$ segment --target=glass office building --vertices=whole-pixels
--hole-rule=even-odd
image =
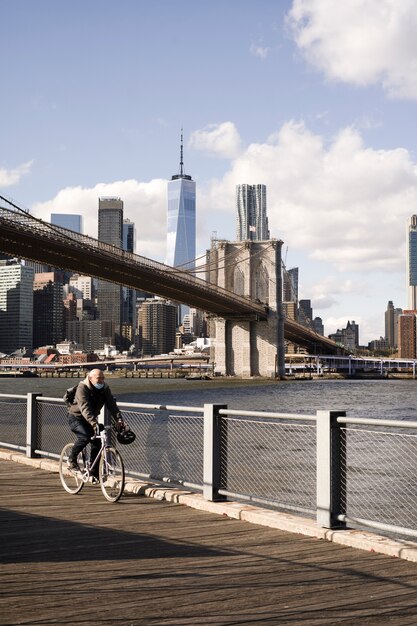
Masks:
[[[407,261],[407,277],[408,299],[408,310],[417,310],[417,215],[412,215],[409,222],[407,230],[407,253],[406,257]]]
[[[69,229],[78,233],[82,233],[82,216],[77,214],[60,214],[52,213],[50,221],[54,225]]]
[[[196,185],[191,176],[184,174],[183,161],[183,146],[181,137],[180,173],[172,177],[168,184],[168,205],[167,228],[167,249],[166,264],[175,267],[192,271],[195,267],[196,245]],[[181,323],[185,314],[189,313],[189,307],[182,304],[179,308],[179,323]]]
[[[166,263],[173,267],[181,266],[185,269],[194,269],[195,265],[196,247],[196,185],[191,176],[184,174],[183,161],[183,152],[182,135],[181,138],[180,173],[172,177],[168,184],[168,207],[167,230],[167,252]]]

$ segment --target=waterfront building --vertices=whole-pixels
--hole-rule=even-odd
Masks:
[[[78,233],[82,233],[82,216],[77,214],[60,214],[52,213],[50,219],[51,224],[68,229]]]
[[[111,339],[114,335],[114,323],[109,320],[78,320],[68,322],[67,327],[67,339],[81,345],[85,352],[94,352],[103,350],[105,344],[111,344]]]
[[[346,328],[342,329],[338,329],[335,333],[329,335],[329,338],[338,343],[342,345],[349,350],[354,351],[359,345],[359,325],[353,320],[352,322],[348,321]]]
[[[385,316],[385,338],[387,339],[389,348],[395,349],[398,345],[398,321],[399,317],[402,313],[402,308],[394,308],[393,302],[389,300]]]
[[[236,186],[236,207],[237,211],[236,224],[236,237],[237,241],[253,240],[269,240],[270,236],[268,224],[266,194],[266,185],[260,184],[251,185],[245,184],[240,184]]]
[[[415,359],[417,355],[416,343],[417,335],[416,331],[417,311],[414,309],[409,310],[404,310],[402,314],[399,315],[398,322],[398,354],[399,358],[408,358]]]
[[[141,305],[138,316],[139,334],[139,347],[143,355],[167,354],[175,349],[176,330],[176,312],[177,307],[173,304],[161,299],[155,298],[153,299],[144,301]]]
[[[110,244],[119,248],[123,248],[123,201],[117,197],[99,197],[98,222],[98,239],[103,242]],[[114,336],[108,343],[115,344],[118,348],[121,347],[121,314],[122,292],[122,286],[99,279],[98,283],[97,306],[99,320],[113,322]]]
[[[386,338],[380,337],[380,339],[375,339],[368,343],[368,346],[369,350],[377,352],[384,352],[388,351],[390,347],[389,344],[388,340]]]
[[[65,332],[64,317],[63,290],[63,272],[48,272],[46,273],[36,273],[34,277],[33,292],[33,347],[37,347],[49,345],[54,345],[64,339]]]
[[[0,353],[9,354],[21,348],[31,349],[33,345],[33,291],[34,271],[29,267],[17,263],[0,266]]]
[[[408,310],[417,310],[417,215],[412,215],[409,221],[407,230],[406,249],[407,277],[408,301]]]

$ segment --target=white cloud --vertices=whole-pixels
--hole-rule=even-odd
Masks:
[[[0,188],[5,187],[12,186],[18,183],[23,176],[29,173],[33,164],[33,159],[20,165],[13,169],[0,168]]]
[[[189,142],[189,146],[197,150],[206,152],[224,158],[234,158],[240,153],[241,147],[241,140],[238,132],[235,126],[232,122],[228,121],[220,124],[211,124],[202,129],[194,131],[191,135]]]
[[[71,213],[83,215],[84,233],[97,239],[98,228],[97,224],[98,208],[98,197],[103,196],[120,196],[124,203],[124,217],[135,223],[136,233],[136,253],[148,257],[163,261],[165,254],[167,181],[160,179],[155,179],[143,184],[134,180],[120,181],[108,184],[100,183],[91,188],[69,187],[62,190],[50,201],[36,204],[32,209],[33,214],[49,222],[51,213]]]
[[[375,150],[365,144],[358,130],[346,127],[329,140],[310,131],[303,123],[288,122],[262,143],[253,143],[233,159],[224,177],[197,188],[198,254],[208,248],[211,232],[215,230],[220,237],[234,238],[236,184],[266,183],[269,222],[272,236],[283,240],[290,250],[292,259],[303,257],[295,263],[300,266],[300,298],[310,298],[316,314],[322,315],[331,309],[335,317],[344,312],[359,323],[369,317],[358,313],[375,305],[376,289],[385,283],[388,294],[382,293],[383,307],[392,296],[394,285],[403,284],[406,222],[412,214],[417,213],[417,167],[408,151],[400,148],[393,150]],[[86,233],[96,238],[98,200],[99,196],[120,196],[124,201],[125,215],[136,224],[138,254],[164,261],[166,241],[167,180],[156,179],[145,183],[132,180],[98,184],[90,188],[75,187],[61,190],[51,201],[34,206],[34,213],[49,222],[50,213],[79,213],[84,216]],[[324,320],[326,333],[335,331],[337,323]],[[382,314],[377,328],[384,322]],[[381,334],[379,330],[369,338]]]
[[[390,96],[401,98],[417,99],[417,13],[414,0],[349,0],[349,2],[334,2],[334,0],[294,0],[292,7],[287,16],[287,22],[298,47],[308,62],[324,73],[327,78],[362,86],[380,83]]]
[[[265,47],[260,45],[252,44],[251,43],[250,49],[250,53],[254,56],[263,60],[267,58],[270,52],[270,47]]]
[[[402,269],[404,260],[405,224],[410,215],[417,212],[417,167],[406,149],[375,150],[365,145],[359,132],[351,128],[342,129],[328,144],[324,138],[309,131],[302,123],[288,122],[264,143],[252,144],[237,158],[221,181],[214,181],[201,204],[219,211],[226,209],[234,215],[235,184],[267,184],[268,217],[272,236],[282,239],[292,250],[297,249],[339,271],[358,270],[364,273],[379,269],[395,271]]]

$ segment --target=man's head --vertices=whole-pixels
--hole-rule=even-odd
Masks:
[[[105,379],[103,371],[99,369],[94,369],[89,372],[88,377],[88,378],[92,385],[98,389],[99,389],[103,388]]]

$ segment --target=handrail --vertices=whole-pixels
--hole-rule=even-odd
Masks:
[[[382,426],[412,429],[417,429],[417,421],[392,420],[365,418],[343,417],[338,417],[336,421],[340,424],[357,424],[375,426],[373,425]]]
[[[300,420],[317,421],[317,415],[309,415],[285,413],[280,413],[261,411],[236,410],[228,409],[220,409],[219,412],[220,415],[231,416],[235,415],[240,416],[259,417],[263,418],[267,417],[270,418],[287,419]]]
[[[27,395],[8,394],[0,394],[0,398],[7,398],[22,399],[27,400]]]

